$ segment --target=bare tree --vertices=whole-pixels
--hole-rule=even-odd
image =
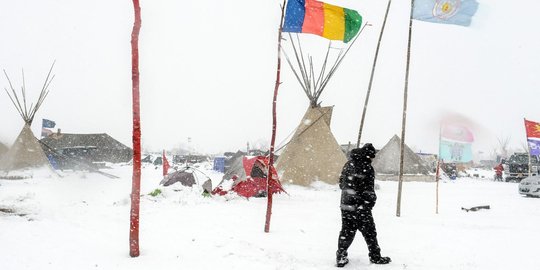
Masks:
[[[526,153],[530,152],[529,151],[528,148],[528,144],[525,142],[521,141],[520,144],[520,148],[521,146],[520,150]]]
[[[502,158],[507,158],[509,149],[508,150],[510,139],[511,137],[507,135],[507,136],[497,138],[499,144],[499,148]]]

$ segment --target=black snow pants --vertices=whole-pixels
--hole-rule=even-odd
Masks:
[[[339,235],[338,246],[338,252],[346,252],[352,243],[354,239],[357,229],[361,232],[366,242],[369,252],[369,257],[380,257],[380,248],[378,244],[376,229],[371,210],[358,209],[354,211],[341,210],[342,216],[342,227]]]

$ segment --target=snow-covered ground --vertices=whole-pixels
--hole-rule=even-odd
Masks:
[[[236,197],[202,197],[197,187],[174,192],[177,187],[161,188],[162,194],[153,198],[147,194],[159,187],[161,169],[150,166],[143,170],[140,228],[140,257],[132,258],[128,255],[129,219],[131,183],[131,166],[123,166],[106,171],[121,178],[110,179],[98,174],[65,172],[63,178],[38,176],[32,179],[14,181],[0,180],[0,234],[0,270],[33,269],[131,269],[334,269],[337,236],[341,225],[339,207],[340,192],[337,185],[317,184],[309,188],[285,185],[288,194],[275,195],[270,233],[263,233],[266,205],[266,198],[245,199]],[[383,254],[393,259],[390,265],[374,265],[369,263],[365,245],[359,233],[349,252],[351,263],[344,269],[540,269],[538,244],[540,240],[540,199],[523,197],[518,194],[516,183],[493,182],[488,178],[460,178],[454,181],[440,182],[439,214],[435,214],[435,183],[407,182],[403,184],[401,217],[396,217],[397,182],[379,182],[378,200],[374,213]],[[460,208],[489,204],[492,209],[466,213]],[[202,169],[217,185],[221,174]]]

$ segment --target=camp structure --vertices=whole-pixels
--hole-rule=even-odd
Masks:
[[[31,125],[37,112],[41,107],[49,92],[48,88],[54,77],[50,75],[55,64],[53,63],[45,80],[38,98],[35,102],[30,104],[27,100],[23,71],[23,84],[19,95],[15,90],[10,79],[5,70],[4,73],[9,83],[10,91],[5,87],[5,91],[12,103],[24,122],[23,127],[13,144],[8,151],[0,160],[0,170],[9,172],[15,170],[41,167],[46,166],[50,168],[50,164],[38,140],[33,133],[31,129]]]
[[[331,184],[337,183],[341,171],[346,161],[346,157],[340,146],[337,142],[330,129],[330,124],[332,113],[332,107],[328,107],[310,106],[303,117],[292,138],[289,142],[277,161],[276,167],[281,176],[281,182],[308,186],[314,181],[319,180]]]
[[[165,187],[177,185],[188,187],[198,186],[201,185],[202,191],[208,194],[212,192],[212,182],[210,178],[206,175],[200,171],[193,167],[184,167],[179,170],[172,172],[168,174],[160,181],[160,185],[162,185]],[[201,183],[202,179],[207,179]]]
[[[376,179],[381,180],[398,180],[399,170],[400,165],[401,141],[397,135],[394,135],[384,147],[379,151],[377,153],[372,163],[376,173]],[[421,158],[415,153],[404,143],[403,172],[403,181],[435,181],[434,176],[430,175],[430,171],[424,164]]]
[[[84,134],[73,134],[56,132],[40,140],[47,153],[50,153],[55,159],[62,160],[68,157],[66,166],[70,167],[76,164],[68,161],[73,160],[82,161],[88,163],[98,163],[103,162],[118,163],[127,162],[132,159],[132,150],[106,133]]]
[[[191,187],[196,184],[195,176],[194,176],[192,171],[184,170],[179,170],[181,171],[176,171],[165,176],[160,183],[161,185],[165,186],[169,186],[176,183],[179,183],[184,186]]]
[[[237,160],[241,160],[242,169],[239,171],[233,166],[229,169],[228,174],[225,174],[222,180],[211,193],[214,195],[225,195],[231,192],[233,192],[243,197],[249,198],[252,197],[263,197],[267,195],[267,177],[269,170],[272,176],[269,186],[270,192],[275,193],[285,192],[281,185],[275,168],[272,166],[268,170],[268,157],[262,156],[243,156]]]
[[[226,157],[225,161],[224,162],[224,169],[225,171],[222,180],[227,180],[232,179],[232,177],[236,175],[236,177],[241,179],[245,179],[246,176],[243,165],[243,158],[247,156],[246,152],[238,151],[237,152],[232,155],[233,156]]]
[[[350,10],[355,14],[348,23],[352,23],[354,31],[345,39],[324,37],[329,38],[328,46],[317,47],[315,43],[310,43],[313,47],[308,48],[302,46],[301,39],[297,33],[291,33],[303,28],[288,27],[287,18],[293,18],[299,9],[304,11],[304,7],[297,7],[298,2],[288,1],[284,31],[289,32],[286,44],[282,47],[282,51],[288,64],[308,99],[309,106],[294,134],[277,160],[276,166],[282,182],[307,186],[316,181],[321,181],[331,184],[336,184],[343,166],[347,158],[333,135],[330,128],[333,107],[323,107],[319,101],[321,95],[352,46],[363,30],[365,26],[360,29],[362,22],[361,16],[355,11]],[[316,64],[313,55],[325,56],[320,58],[320,69],[316,68]],[[286,51],[293,52],[290,58]],[[295,25],[295,19],[289,22]]]

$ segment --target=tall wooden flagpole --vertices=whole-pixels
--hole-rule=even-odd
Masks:
[[[282,32],[286,0],[284,0],[281,9],[281,14],[280,25],[278,33],[278,44],[277,65],[277,69],[275,86],[274,91],[272,107],[273,119],[272,132],[270,148],[269,154],[269,158],[267,178],[267,207],[265,225],[264,230],[267,234],[270,228],[270,224],[272,209],[272,201],[273,195],[270,187],[272,176],[272,172],[271,168],[273,165],[274,152],[276,132],[277,121],[276,114],[276,108],[277,98],[279,86],[281,84],[280,80],[281,62],[281,48]]]
[[[413,10],[414,6],[414,0],[411,0],[410,15],[409,26],[407,50],[406,69],[404,89],[403,109],[402,120],[402,127],[400,149],[400,168],[398,182],[398,190],[397,203],[396,216],[400,218],[401,212],[401,200],[403,177],[404,158],[404,154],[406,123],[407,109],[408,87],[409,72],[410,62],[410,58],[412,30]]]
[[[139,0],[133,0],[135,18],[131,37],[132,57],[132,93],[133,127],[133,168],[130,217],[130,238],[129,236],[130,254],[131,257],[138,257],[140,253],[139,250],[139,221],[140,199],[141,160],[141,145],[140,141],[141,137],[140,120],[139,80],[139,70],[138,39],[141,26],[141,18]]]
[[[388,0],[387,6],[384,19],[383,22],[378,40],[372,67],[369,84],[368,83],[368,88],[365,99],[360,125],[357,143],[356,145],[357,149],[360,145],[361,137],[365,118],[368,104],[372,86],[374,75],[380,47],[382,38],[384,31],[392,0]]]
[[[439,212],[439,190],[440,170],[440,166],[441,156],[440,158],[441,150],[441,144],[442,124],[440,125],[439,136],[439,149],[437,157],[437,159],[436,178],[436,211],[435,211],[437,215]]]
[[[528,177],[531,176],[531,157],[530,148],[528,140],[527,128],[526,121],[527,121],[526,118],[524,118],[526,138],[527,149],[528,157]]]

